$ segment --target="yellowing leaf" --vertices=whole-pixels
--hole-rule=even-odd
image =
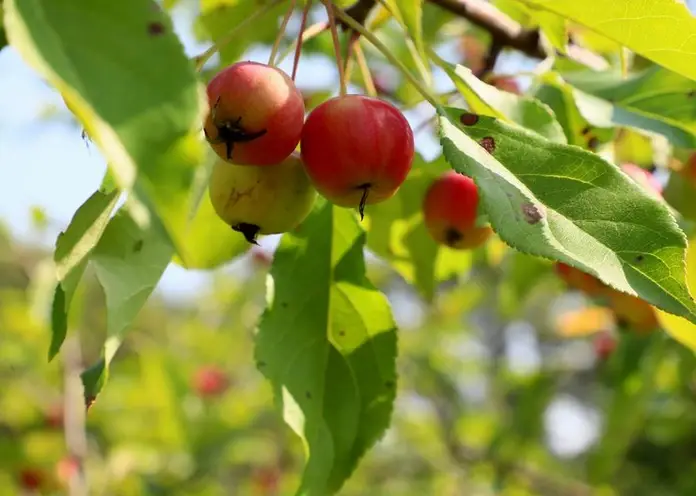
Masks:
[[[696,325],[684,319],[658,309],[658,318],[662,326],[668,334],[678,341],[691,349],[696,351]],[[687,284],[692,294],[696,289],[696,237],[690,240],[687,250],[686,265]]]
[[[647,1],[625,0],[597,0],[589,1],[567,0],[522,0],[525,4],[553,12],[585,26],[598,33],[669,69],[696,80],[696,19],[689,11],[685,3],[674,0],[653,0]]]

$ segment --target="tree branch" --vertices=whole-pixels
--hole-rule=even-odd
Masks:
[[[505,48],[511,48],[519,51],[530,57],[540,59],[546,58],[547,52],[543,45],[539,31],[535,29],[525,29],[517,22],[502,12],[493,5],[482,0],[425,0],[457,16],[465,19],[490,33],[495,51],[490,50],[487,62],[490,66],[485,72],[490,72],[500,51]],[[578,62],[596,70],[601,70],[607,67],[606,61],[590,51],[576,45],[570,44],[566,56]],[[357,0],[355,4],[344,11],[363,26],[372,9],[377,5],[378,0]]]
[[[430,2],[456,15],[489,32],[492,38],[492,43],[505,47],[513,48],[533,58],[545,58],[546,54],[540,42],[540,36],[538,30],[526,30],[518,23],[503,13],[494,6],[481,0],[427,0]]]

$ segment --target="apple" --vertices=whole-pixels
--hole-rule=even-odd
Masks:
[[[333,204],[344,207],[358,207],[363,218],[365,205],[375,204],[386,200],[394,195],[406,178],[411,168],[414,156],[414,139],[412,130],[407,120],[398,109],[386,101],[361,95],[348,95],[331,98],[318,106],[308,115],[302,132],[301,143],[301,155],[307,173],[318,192]]]
[[[269,166],[281,162],[295,150],[300,140],[305,111],[303,96],[289,76],[278,68],[255,62],[246,61],[234,64],[222,70],[208,83],[207,92],[210,109],[204,128],[207,140],[220,158],[241,165]]]
[[[241,233],[249,243],[258,244],[256,240],[258,234],[277,234],[287,232],[298,226],[309,214],[316,198],[316,192],[306,173],[299,154],[293,154],[279,164],[262,167],[239,166],[219,159],[213,168],[209,184],[209,193],[212,205],[218,216],[236,231]]]

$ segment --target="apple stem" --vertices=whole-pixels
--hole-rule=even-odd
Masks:
[[[340,96],[345,96],[347,93],[347,85],[340,49],[340,44],[334,11],[335,7],[338,10],[333,4],[331,0],[322,0],[326,8],[334,49],[336,62],[338,67],[340,91]]]
[[[302,13],[301,24],[299,30],[298,39],[295,47],[295,51],[293,64],[292,75],[292,80],[295,81],[302,47],[304,41],[305,31],[307,21],[310,8],[312,4],[312,0],[306,0],[306,2]],[[283,57],[279,60],[282,61]]]
[[[200,71],[208,60],[223,47],[233,41],[237,34],[249,24],[268,12],[273,8],[287,0],[274,0],[255,11],[250,15],[239,23],[230,31],[220,39],[214,42],[213,45],[206,50],[201,54],[193,59],[195,63],[195,67],[197,71]]]
[[[281,41],[284,35],[290,18],[295,8],[296,4],[296,0],[291,0],[290,5],[285,15],[281,24],[269,57],[268,66],[275,66],[274,61],[278,53]]]
[[[363,51],[360,43],[360,38],[357,38],[354,45],[354,52],[356,61],[361,72],[367,95],[371,97],[377,97],[377,92],[371,72],[369,68]]]
[[[343,9],[336,7],[335,14],[342,22],[365,38],[393,64],[427,101],[441,113],[444,113],[444,109],[433,94],[414,76],[411,73],[404,63],[399,60],[377,37],[346,13]]]
[[[370,185],[368,184],[360,187],[363,189],[363,193],[359,204],[359,210],[361,221],[364,220],[364,213],[368,196],[370,187]]]

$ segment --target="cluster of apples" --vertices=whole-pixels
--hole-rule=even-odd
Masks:
[[[329,99],[313,109],[305,119],[305,106],[303,96],[289,76],[276,67],[252,61],[242,61],[223,69],[208,83],[207,92],[210,108],[204,127],[206,139],[218,156],[210,178],[209,191],[212,204],[218,216],[252,243],[256,244],[258,235],[283,233],[293,230],[308,216],[318,193],[334,204],[343,207],[358,208],[362,218],[365,206],[390,199],[404,182],[411,169],[415,152],[413,132],[406,118],[396,107],[384,100],[356,94],[342,95]],[[437,242],[456,248],[465,249],[480,245],[490,234],[490,229],[475,226],[478,194],[472,179],[451,171],[433,182],[423,202],[425,223],[429,232]]]
[[[629,328],[640,333],[649,333],[659,327],[658,317],[654,307],[641,298],[618,291],[611,288],[595,277],[571,266],[558,262],[555,268],[556,272],[560,278],[564,280],[569,287],[581,291],[590,297],[605,301],[614,314],[618,322],[627,324]],[[620,167],[625,173],[650,193],[658,197],[662,195],[662,186],[650,172],[639,166],[629,163],[625,163]]]
[[[398,109],[386,101],[361,95],[344,95],[329,99],[310,112],[306,119],[303,96],[290,77],[278,68],[255,62],[246,61],[234,64],[221,71],[210,81],[207,90],[211,110],[204,126],[206,137],[219,158],[210,177],[209,194],[217,214],[251,243],[255,243],[258,234],[277,234],[293,230],[307,217],[314,203],[317,192],[336,205],[347,207],[359,207],[362,215],[365,205],[387,200],[398,190],[410,171],[414,155],[414,138],[409,123]],[[295,152],[299,143],[301,152]]]

